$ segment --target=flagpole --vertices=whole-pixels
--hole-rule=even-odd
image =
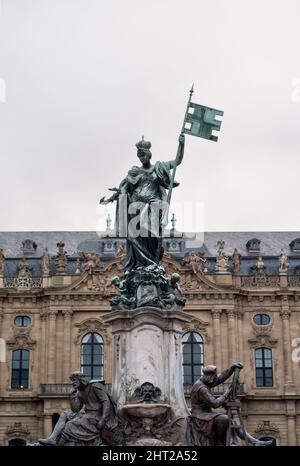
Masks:
[[[177,165],[178,160],[181,149],[181,145],[179,141],[177,150],[176,157],[174,161],[175,163],[172,174],[170,185],[168,192],[167,201],[168,206],[167,219],[168,217],[170,204],[172,193],[175,177]],[[194,84],[192,84],[192,86],[189,92],[189,98],[187,104],[186,110],[180,134],[183,134],[184,132],[185,125],[188,112],[191,100],[194,90]],[[162,236],[161,236],[159,238],[157,253],[157,260],[159,260],[160,253],[162,244]],[[162,230],[161,235],[162,235],[163,231]]]
[[[177,162],[179,157],[180,151],[180,144],[179,142],[175,161],[175,165],[173,170],[172,175],[170,186],[168,193],[167,202],[170,207],[170,205],[171,197],[174,183],[176,170],[177,166]],[[183,122],[180,135],[184,133],[185,124],[188,112],[189,107],[194,89],[194,84],[193,84],[189,92],[189,97]]]

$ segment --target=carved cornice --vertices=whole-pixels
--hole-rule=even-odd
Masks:
[[[204,339],[206,344],[210,343],[211,339],[209,335],[208,336],[207,328],[209,325],[209,323],[197,318],[193,318],[190,322],[184,325],[182,329],[183,333],[192,332],[197,332],[201,334],[201,335]]]
[[[79,344],[83,336],[84,335],[88,333],[100,333],[107,344],[110,340],[110,335],[108,331],[109,325],[104,323],[102,320],[98,319],[89,319],[79,323],[75,324],[75,325],[78,329],[77,335],[75,339],[75,344]]]

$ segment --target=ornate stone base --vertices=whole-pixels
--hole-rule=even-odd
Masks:
[[[185,434],[186,418],[189,413],[184,397],[182,375],[181,338],[182,328],[186,323],[191,321],[191,316],[175,308],[168,310],[162,310],[152,307],[143,307],[132,310],[122,311],[113,311],[102,319],[111,325],[114,338],[113,369],[112,395],[119,405],[120,415],[129,423],[125,433],[128,444],[138,445],[136,444],[159,445],[155,442],[166,442],[171,445],[185,445]],[[152,400],[150,392],[144,393],[144,398],[137,400],[137,393],[142,394],[140,387],[152,386],[158,399]],[[149,403],[144,401],[149,399]]]

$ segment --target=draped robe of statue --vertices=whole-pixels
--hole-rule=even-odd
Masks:
[[[142,167],[134,166],[128,173],[125,179],[120,183],[119,190],[119,194],[124,195],[118,198],[117,202],[116,217],[116,232],[122,236],[127,233],[127,253],[125,271],[129,272],[139,267],[147,267],[151,265],[158,265],[163,253],[162,247],[158,250],[160,244],[159,237],[162,233],[163,228],[167,222],[167,210],[161,210],[159,215],[151,216],[152,208],[157,213],[162,200],[166,208],[167,195],[166,190],[170,188],[171,182],[171,175],[170,171],[175,165],[175,161],[161,162],[158,161],[148,169]],[[137,234],[131,230],[130,225],[137,226],[141,234]],[[180,185],[175,180],[173,187]],[[152,221],[156,218],[156,222]]]

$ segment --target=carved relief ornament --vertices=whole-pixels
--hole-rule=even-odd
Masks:
[[[77,335],[75,339],[76,344],[80,343],[82,336],[88,333],[98,333],[102,336],[107,344],[110,340],[110,336],[108,330],[109,325],[102,322],[102,320],[98,319],[88,319],[88,320],[75,324],[75,325],[78,329]]]

